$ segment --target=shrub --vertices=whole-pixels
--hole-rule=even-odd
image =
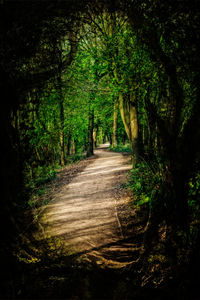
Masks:
[[[118,152],[124,152],[131,153],[130,145],[129,144],[123,145],[124,144],[120,144],[115,147],[110,146],[109,148],[111,151]]]
[[[129,176],[129,181],[128,185],[132,190],[136,200],[135,204],[138,205],[142,205],[146,203],[150,203],[151,204],[155,194],[159,190],[161,182],[161,176],[159,171],[155,163],[148,164],[144,161],[142,161],[134,168],[130,171]]]

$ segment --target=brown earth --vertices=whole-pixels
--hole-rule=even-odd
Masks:
[[[131,168],[130,156],[108,151],[108,144],[104,144],[95,150],[95,156],[63,170],[56,183],[54,190],[50,190],[49,195],[52,199],[49,204],[42,208],[39,220],[41,232],[36,237],[40,239],[55,238],[61,240],[63,245],[70,255],[80,257],[85,260],[94,262],[102,266],[121,267],[136,261],[139,255],[139,249],[138,244],[133,242],[134,212],[130,207],[131,199],[130,193],[122,187],[127,180],[127,173]]]

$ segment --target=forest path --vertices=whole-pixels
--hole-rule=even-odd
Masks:
[[[127,264],[130,259],[129,257],[132,252],[136,253],[134,247],[123,234],[117,211],[117,196],[121,186],[126,180],[126,174],[131,168],[130,156],[108,151],[108,144],[104,144],[95,150],[96,159],[81,172],[74,177],[70,183],[64,184],[60,190],[54,196],[54,200],[47,205],[40,220],[45,236],[53,238],[61,238],[72,255],[82,256],[83,258],[94,262],[100,265],[119,267]]]

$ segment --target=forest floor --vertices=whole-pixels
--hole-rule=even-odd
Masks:
[[[40,229],[36,239],[43,240],[55,240],[61,242],[62,246],[69,255],[73,257],[75,256],[84,261],[90,262],[103,267],[119,268],[131,263],[138,258],[139,254],[138,244],[133,242],[134,215],[134,211],[131,207],[131,193],[123,187],[127,181],[127,173],[131,168],[131,161],[130,155],[108,151],[109,144],[105,144],[98,147],[95,151],[93,157],[82,161],[69,167],[64,168],[56,181],[54,188],[50,188],[48,195],[52,200],[40,209],[40,216],[38,219]],[[135,230],[141,229],[138,225]]]

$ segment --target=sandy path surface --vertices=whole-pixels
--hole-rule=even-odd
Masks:
[[[117,243],[124,238],[117,213],[116,204],[116,194],[119,186],[126,181],[126,173],[131,169],[130,156],[125,156],[121,154],[108,151],[108,144],[103,144],[95,152],[97,158],[71,181],[69,184],[63,185],[61,189],[52,202],[48,204],[42,216],[41,221],[45,234],[52,237],[61,237],[71,249],[72,253],[86,254],[89,257],[94,257],[99,264],[106,260],[114,261],[113,251],[124,250]],[[113,253],[109,257],[108,253]]]

